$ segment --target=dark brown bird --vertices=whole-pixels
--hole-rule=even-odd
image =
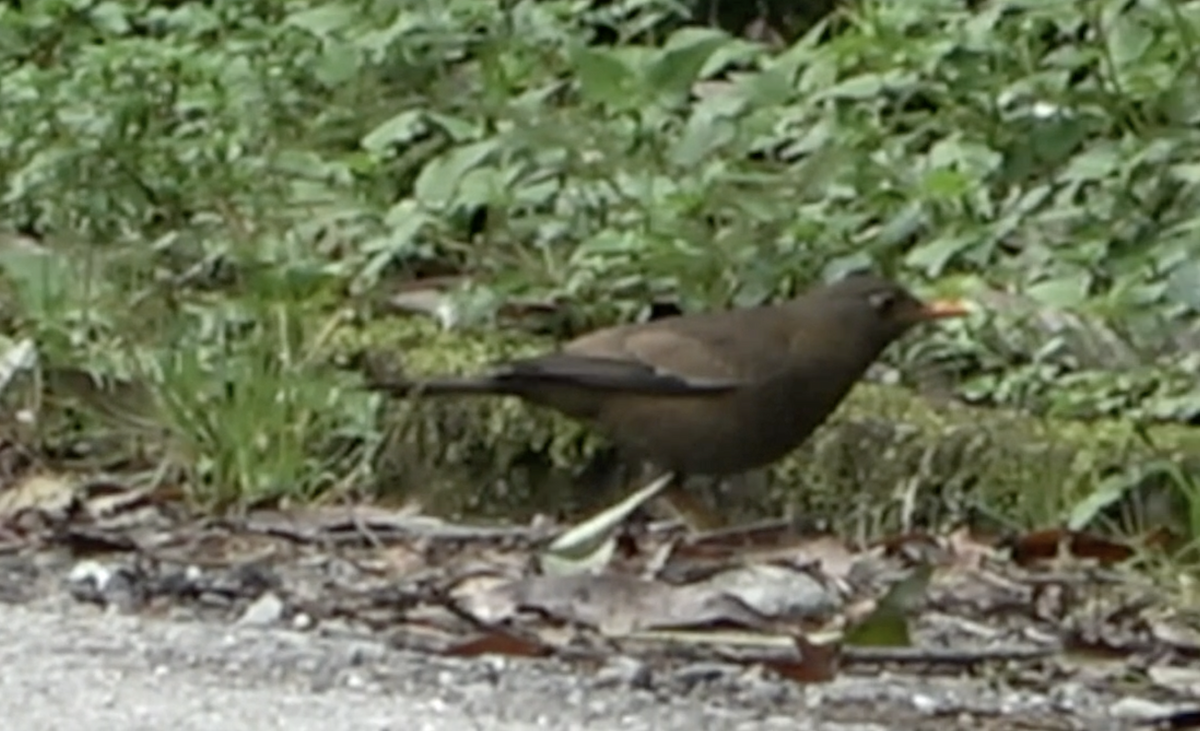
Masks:
[[[828,417],[886,347],[919,322],[967,314],[967,306],[957,301],[922,302],[898,285],[873,275],[854,275],[781,304],[700,314],[688,314],[598,330],[568,342],[557,352],[503,363],[483,375],[369,382],[367,387],[395,395],[491,394],[516,396],[590,423],[606,433],[622,451],[677,475],[724,476],[751,470],[776,461],[801,444]]]

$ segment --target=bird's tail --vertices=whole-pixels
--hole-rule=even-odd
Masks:
[[[368,390],[385,393],[393,397],[457,395],[479,395],[483,394],[502,395],[513,392],[498,378],[487,376],[476,376],[474,377],[444,377],[415,380],[400,378],[372,379],[367,381],[363,386]]]

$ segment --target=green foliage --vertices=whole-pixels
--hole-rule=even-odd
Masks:
[[[445,271],[466,272],[497,306],[520,296],[572,304],[590,324],[643,317],[651,300],[672,299],[685,309],[766,301],[827,276],[870,265],[918,284],[954,281],[1023,293],[1039,308],[1098,318],[1135,349],[1133,364],[1086,360],[1037,333],[1017,344],[1007,333],[1029,328],[1002,315],[996,325],[956,331],[897,354],[902,361],[952,361],[964,369],[957,391],[971,398],[1083,416],[1127,411],[1138,418],[1188,418],[1200,412],[1186,346],[1165,347],[1200,313],[1200,3],[1169,0],[862,0],[845,3],[789,45],[772,46],[681,21],[680,5],[666,1],[298,0],[292,3],[63,0],[0,9],[0,226],[33,235],[38,246],[7,244],[0,258],[8,285],[10,326],[34,332],[48,360],[147,379],[215,492],[204,499],[325,490],[347,453],[317,447],[348,431],[360,440],[371,431],[362,399],[340,398],[345,381],[312,355],[343,308],[395,278]]]

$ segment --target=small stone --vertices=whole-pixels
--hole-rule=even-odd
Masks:
[[[292,624],[293,628],[300,631],[305,631],[311,629],[315,623],[312,617],[306,613],[301,612],[293,617]]]
[[[629,656],[615,656],[599,669],[594,679],[594,684],[598,687],[624,686],[645,688],[649,686],[652,675],[651,671],[647,663]]]
[[[91,560],[86,560],[74,565],[68,576],[68,581],[72,584],[90,584],[95,591],[102,592],[114,573],[112,569],[98,562]]]
[[[1113,717],[1127,719],[1147,721],[1168,716],[1175,710],[1169,705],[1135,697],[1126,697],[1114,703],[1110,708],[1110,712]]]
[[[271,591],[259,597],[256,601],[249,605],[237,621],[239,625],[256,626],[264,626],[273,624],[279,621],[283,615],[284,607],[283,601]]]
[[[671,675],[671,679],[688,687],[724,680],[734,677],[740,672],[740,668],[727,663],[699,661],[687,664],[675,670]]]
[[[926,714],[934,714],[941,711],[942,705],[938,700],[931,696],[921,693],[915,693],[911,698],[912,707],[919,712]]]
[[[145,599],[141,578],[128,569],[118,565],[106,565],[93,561],[83,561],[73,567],[67,578],[70,594],[75,600],[90,602],[112,610],[118,613],[132,611],[142,604]]]

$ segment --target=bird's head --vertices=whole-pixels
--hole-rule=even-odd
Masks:
[[[969,304],[957,299],[920,300],[900,284],[869,274],[857,274],[845,278],[816,291],[814,295],[831,319],[830,326],[847,328],[857,332],[882,348],[914,326],[923,322],[968,315],[971,311]]]

